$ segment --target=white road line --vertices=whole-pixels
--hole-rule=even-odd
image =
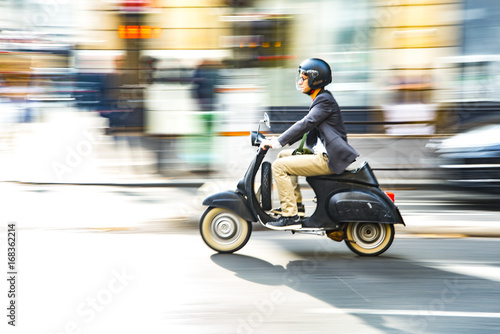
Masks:
[[[399,210],[405,215],[409,215],[421,217],[430,217],[443,216],[447,217],[454,216],[470,216],[474,217],[483,216],[487,217],[488,216],[496,218],[499,213],[493,213],[477,211],[478,212],[464,211],[433,211],[427,210],[423,216],[422,211]],[[429,216],[430,213],[432,213],[432,216]],[[498,221],[496,221],[496,222],[498,226]]]
[[[425,266],[439,270],[451,272],[462,275],[470,276],[493,281],[500,282],[500,267],[484,265],[445,264],[424,264]]]
[[[381,315],[406,316],[442,317],[458,317],[481,318],[500,318],[500,313],[486,312],[474,312],[452,311],[442,311],[420,310],[388,310],[366,309],[341,309],[337,308],[331,309],[323,308],[321,309],[313,309],[306,311],[309,313],[332,314],[348,314]]]
[[[396,205],[400,207],[405,206],[417,206],[421,207],[428,206],[449,206],[453,205],[458,206],[457,204],[453,203],[433,202],[422,202],[424,201],[412,202],[400,201],[396,200]]]
[[[332,314],[372,315],[391,316],[411,316],[434,317],[455,317],[478,318],[491,318],[500,319],[500,313],[494,312],[478,312],[456,311],[443,311],[426,309],[414,310],[401,310],[365,309],[343,308],[322,308],[320,309],[313,309],[306,311],[309,313]],[[440,261],[422,261],[421,264],[427,267],[439,270],[493,281],[500,282],[500,267],[481,264],[444,264]]]
[[[461,217],[450,217],[450,220],[439,219],[435,216],[408,214],[403,214],[405,222],[408,226],[429,226],[437,228],[444,227],[469,227],[478,229],[479,228],[490,228],[492,232],[496,232],[500,228],[498,221],[491,221],[483,220],[481,221],[473,220],[468,217],[463,217],[463,220],[457,220]],[[423,234],[427,231],[422,230]],[[457,233],[461,233],[458,230]]]

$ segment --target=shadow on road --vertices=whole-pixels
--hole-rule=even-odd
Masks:
[[[489,296],[488,288],[495,290],[493,282],[481,280],[472,280],[468,277],[408,262],[401,258],[384,256],[375,258],[366,258],[336,254],[323,254],[308,252],[300,254],[311,257],[302,260],[290,261],[286,266],[274,265],[262,259],[243,255],[215,254],[210,259],[219,266],[234,273],[237,277],[250,282],[278,287],[284,286],[309,295],[333,306],[331,309],[311,310],[305,307],[305,317],[310,311],[324,313],[326,318],[331,318],[333,323],[340,314],[356,316],[363,320],[366,325],[386,333],[456,333],[463,333],[464,326],[469,320],[462,318],[442,316],[436,316],[437,312],[471,311],[471,305],[476,305],[473,309],[478,312],[490,310],[497,307],[492,302],[485,304],[484,296]],[[498,323],[498,319],[491,319],[492,322]]]

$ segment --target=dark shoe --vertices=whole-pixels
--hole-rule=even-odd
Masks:
[[[299,216],[297,215],[291,217],[287,217],[283,216],[276,220],[271,222],[268,222],[265,226],[272,229],[281,230],[299,229],[302,227],[302,223]]]
[[[305,216],[305,206],[301,203],[297,203],[298,215],[298,216],[303,217]],[[280,206],[279,208],[275,209],[272,209],[271,212],[276,214],[281,215],[282,214],[282,210]]]

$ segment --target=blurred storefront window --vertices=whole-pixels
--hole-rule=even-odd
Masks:
[[[500,35],[500,8],[498,0],[465,0],[464,28],[463,33],[463,55],[491,55],[495,54],[500,55],[500,44],[497,42]]]
[[[439,122],[444,131],[458,131],[462,128],[466,128],[475,123],[497,121],[500,117],[500,47],[497,41],[500,34],[500,7],[498,1],[488,0],[465,0],[463,4],[463,10],[461,18],[461,39],[460,47],[454,56],[439,58],[437,67],[441,84],[437,100],[441,105],[440,118]]]

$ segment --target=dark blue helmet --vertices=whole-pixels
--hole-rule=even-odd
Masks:
[[[332,82],[332,72],[330,66],[324,60],[316,58],[310,58],[303,61],[299,66],[297,74],[297,87],[299,90],[299,81],[302,75],[307,75],[308,79],[308,86],[312,89],[318,89],[324,87]]]

